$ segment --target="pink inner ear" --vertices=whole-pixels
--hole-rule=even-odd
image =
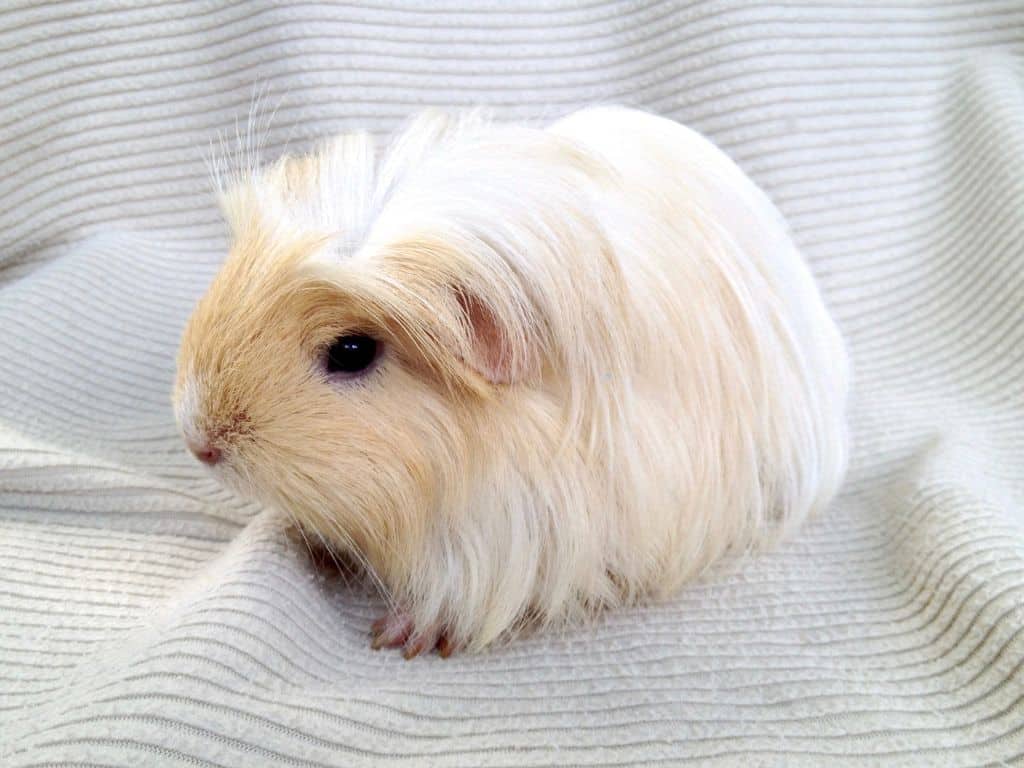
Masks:
[[[460,291],[458,295],[459,302],[467,318],[473,337],[473,352],[474,360],[468,361],[476,371],[494,384],[509,384],[516,378],[512,363],[506,335],[496,322],[494,317],[484,304],[472,296],[468,296]]]

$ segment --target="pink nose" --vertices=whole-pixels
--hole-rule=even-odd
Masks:
[[[222,456],[221,451],[217,448],[206,443],[194,443],[188,440],[188,447],[195,457],[200,461],[211,466],[216,464],[221,460]]]

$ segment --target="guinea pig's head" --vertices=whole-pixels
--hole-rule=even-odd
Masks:
[[[286,160],[223,193],[221,201],[234,237],[228,258],[186,325],[180,350],[174,400],[177,421],[189,449],[228,487],[291,514],[298,523],[336,544],[353,545],[372,560],[384,558],[397,537],[412,540],[429,525],[429,514],[459,489],[482,444],[502,440],[488,414],[512,388],[539,381],[546,351],[544,324],[526,284],[493,244],[482,243],[470,224],[425,211],[415,184],[382,192],[368,137],[348,136],[307,157]],[[429,196],[435,187],[427,182],[418,188]]]

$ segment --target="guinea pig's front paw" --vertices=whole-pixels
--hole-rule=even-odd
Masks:
[[[401,611],[393,611],[375,621],[371,627],[371,649],[402,647],[405,659],[412,659],[421,653],[436,649],[441,657],[446,658],[451,655],[455,648],[446,635],[440,625],[435,623],[423,628],[417,629],[413,619],[410,615]]]

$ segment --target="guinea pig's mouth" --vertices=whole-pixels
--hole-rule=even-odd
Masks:
[[[211,475],[220,483],[236,494],[248,500],[255,499],[255,484],[244,470],[232,448],[217,442],[206,442],[190,440],[188,434],[183,434],[184,442],[197,461]]]
[[[259,495],[257,487],[253,479],[244,471],[230,451],[226,451],[222,460],[213,465],[208,467],[211,474],[221,483],[237,495],[246,500],[254,501],[258,499]]]

